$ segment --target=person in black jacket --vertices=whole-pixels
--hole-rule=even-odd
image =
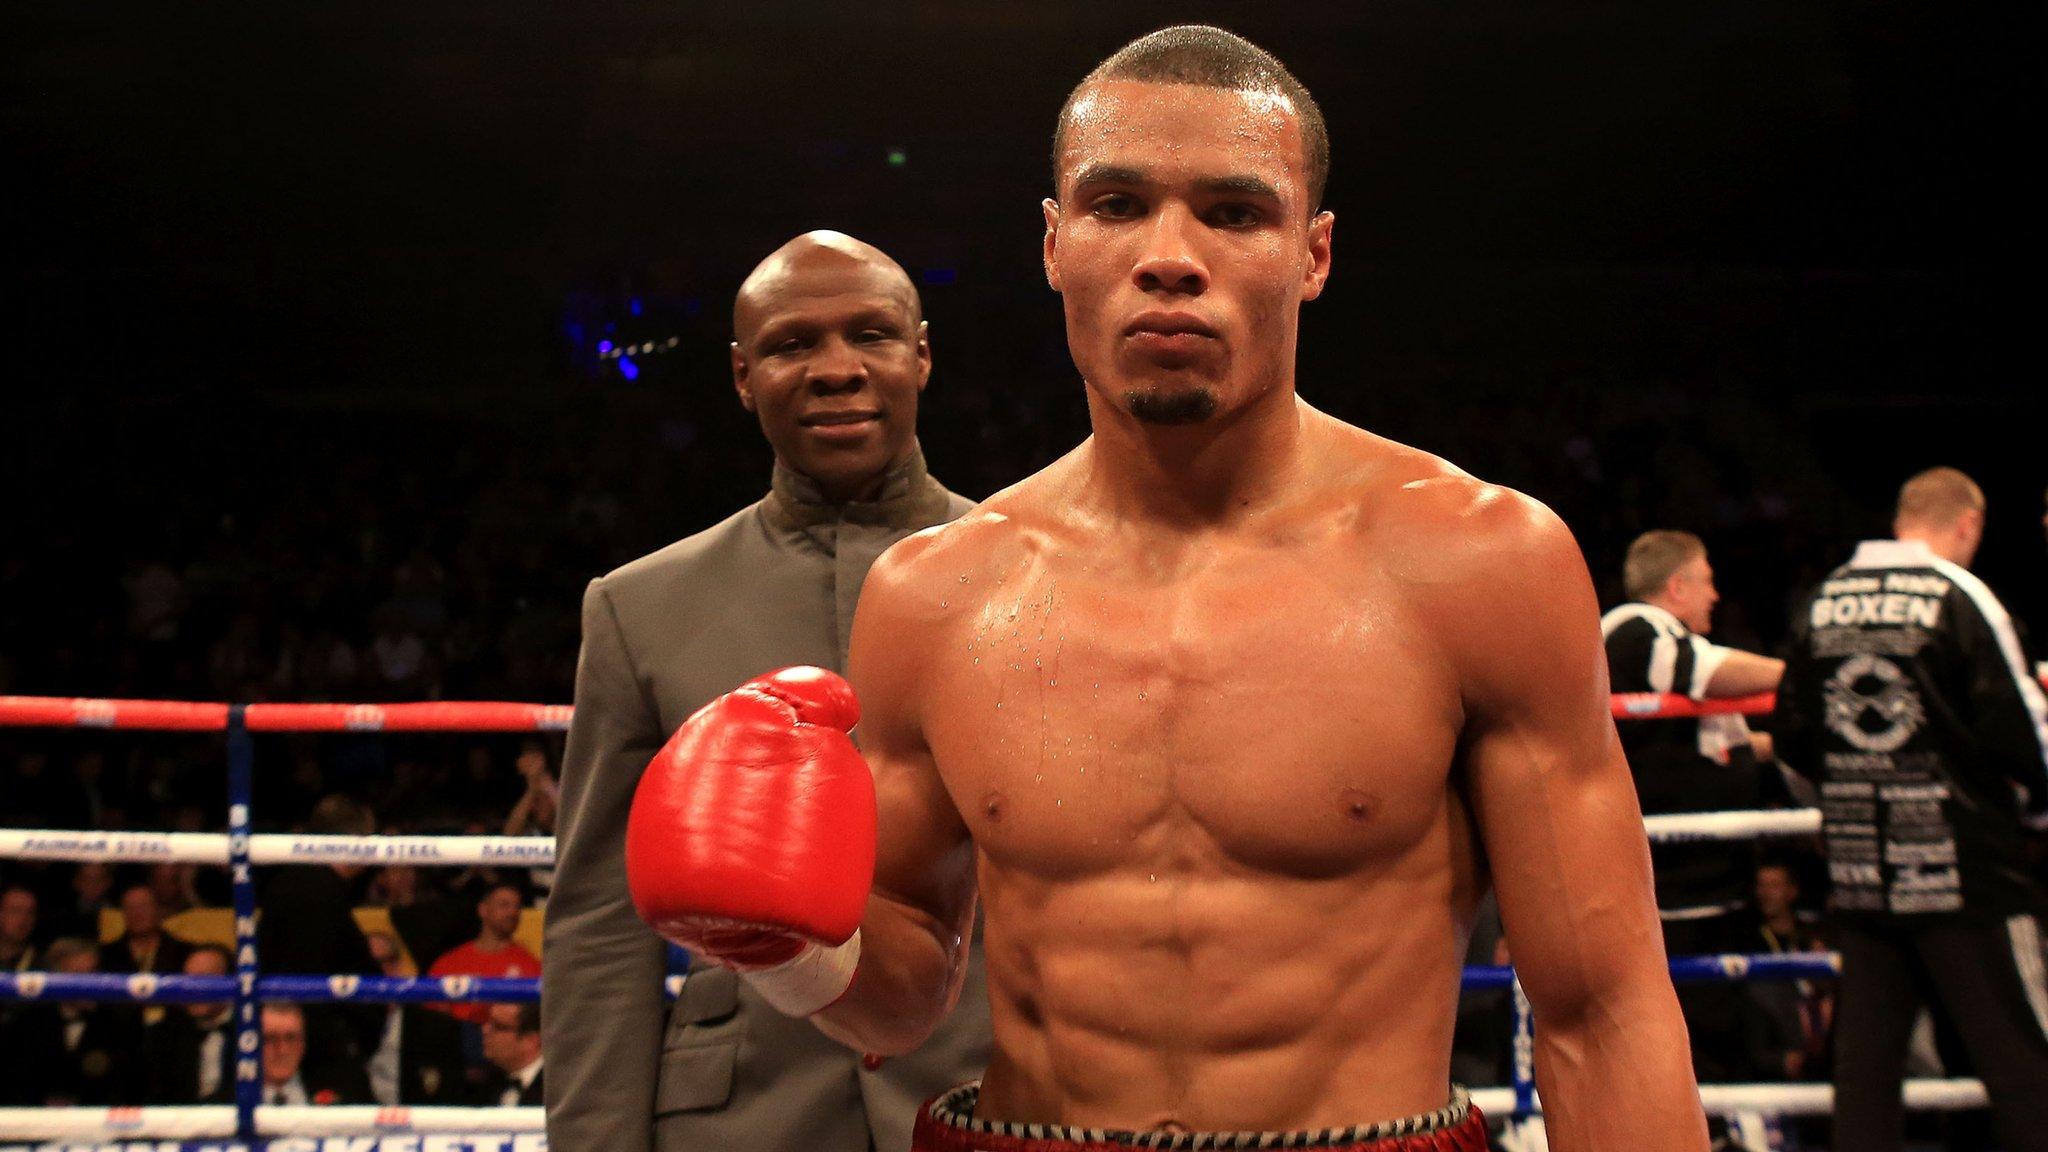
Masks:
[[[99,971],[113,973],[149,973],[166,974],[180,972],[192,947],[164,928],[160,906],[152,889],[147,884],[135,884],[123,889],[119,902],[124,928],[123,935],[99,949]]]
[[[496,1070],[477,1102],[480,1106],[537,1106],[543,1103],[543,1063],[539,1005],[535,1003],[489,1005],[482,1027],[484,1055]]]
[[[179,1105],[226,1103],[233,1099],[235,1036],[231,1004],[223,1002],[185,1004],[167,1010],[159,1020],[143,1029],[143,1069],[144,1101],[150,1104]],[[224,977],[233,971],[231,953],[218,945],[202,944],[194,946],[183,964],[183,975]]]
[[[263,1055],[261,1102],[266,1105],[313,1106],[364,1104],[372,1102],[362,1066],[341,1054],[322,1050],[299,1005],[280,1002],[265,1003],[261,1011]]]
[[[10,883],[0,887],[0,971],[27,971],[39,968],[40,952],[36,945],[39,900],[34,890],[24,884]]]
[[[86,1105],[91,1106],[126,1105],[138,1103],[140,1080],[136,1058],[140,1047],[140,1019],[127,1005],[68,1001],[27,1006],[9,1029],[9,1049],[4,1055],[7,1100],[38,1106]],[[46,949],[45,961],[50,971],[68,974],[92,973],[97,969],[98,949],[88,940],[61,936]]]
[[[1880,1152],[1901,1147],[1900,1084],[1912,1019],[1929,996],[1947,1013],[1988,1090],[2002,1140],[2009,1152],[2048,1149],[2048,990],[2038,921],[2048,900],[2025,864],[2024,827],[2048,819],[2048,705],[2020,630],[1991,590],[1967,570],[1983,535],[1983,492],[1961,471],[1939,467],[1913,476],[1900,491],[1892,540],[1867,541],[1823,582],[1799,617],[1774,726],[1782,756],[1795,768],[1820,780],[1834,934],[1843,958],[1835,1028],[1836,1147]]]
[[[378,1103],[386,1105],[458,1105],[468,1103],[482,1077],[480,1069],[474,1082],[464,1062],[461,1025],[445,1013],[428,1005],[384,1005],[384,1027],[379,1044],[365,1065],[371,1090]],[[396,936],[380,932],[369,935],[369,944],[384,976],[405,977],[415,975]]]
[[[380,969],[352,912],[357,901],[353,882],[364,870],[360,864],[328,864],[277,867],[263,885],[258,924],[259,963],[263,971],[282,974],[378,974]],[[305,1010],[306,1025],[313,1047],[362,1068],[379,1045],[385,1020],[378,1005],[311,1005]],[[375,831],[374,817],[367,808],[345,796],[331,795],[318,802],[306,825],[309,833],[331,835],[369,835]]]
[[[46,1006],[16,1001],[0,1003],[0,1107],[39,1104],[31,1092],[28,1064],[36,1059],[26,1038],[36,1030],[35,1016]],[[15,972],[39,971],[45,967],[43,951],[37,945],[38,897],[32,889],[17,882],[0,886],[0,971]]]

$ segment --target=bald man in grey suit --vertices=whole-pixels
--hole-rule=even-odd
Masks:
[[[723,967],[696,967],[673,1009],[662,1012],[665,943],[634,914],[622,863],[628,811],[641,774],[661,743],[698,707],[760,672],[807,663],[843,671],[855,605],[870,564],[897,539],[956,518],[972,506],[928,476],[915,436],[916,404],[930,372],[930,347],[917,293],[899,265],[875,248],[837,233],[816,232],[794,239],[763,262],[744,282],[735,305],[732,371],[741,402],[756,415],[777,456],[769,495],[724,521],[593,581],[586,592],[574,716],[564,762],[556,876],[546,922],[542,1009],[548,1134],[553,1152],[901,1152],[922,1101],[980,1074],[989,1053],[989,1019],[978,944],[958,1010],[922,1050],[873,1066],[805,1021],[777,1013]]]

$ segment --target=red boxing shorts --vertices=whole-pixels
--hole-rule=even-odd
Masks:
[[[1124,1152],[1135,1149],[1181,1152],[1280,1149],[1311,1149],[1320,1152],[1487,1152],[1485,1120],[1463,1088],[1455,1088],[1450,1103],[1434,1112],[1398,1120],[1344,1128],[1282,1133],[1240,1132],[1156,1132],[1008,1123],[978,1119],[973,1116],[980,1083],[972,1082],[949,1091],[923,1107],[917,1115],[911,1152]]]

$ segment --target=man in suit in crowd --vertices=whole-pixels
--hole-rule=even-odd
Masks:
[[[361,1065],[344,1054],[322,1049],[315,1034],[308,1030],[305,1013],[298,1005],[285,1002],[264,1003],[261,1013],[263,1080],[261,1102],[266,1105],[318,1106],[368,1103],[372,1101]]]
[[[68,936],[95,942],[100,938],[101,913],[114,893],[114,866],[104,861],[91,861],[78,864],[70,870],[61,891],[44,890],[42,907],[38,910],[47,939]]]
[[[231,1102],[233,1097],[234,1029],[231,1004],[224,1001],[181,1005],[168,1010],[143,1032],[145,1102],[152,1104],[179,1105]],[[183,975],[221,977],[232,973],[231,953],[216,944],[194,945],[182,968]]]
[[[461,1025],[440,1009],[424,1005],[387,1004],[384,1008],[384,1029],[380,1042],[365,1066],[375,1101],[385,1105],[454,1105],[466,1103],[470,1094],[463,1055]],[[395,935],[379,931],[368,936],[371,951],[384,975],[398,979],[414,975]]]
[[[136,1103],[141,1081],[136,1060],[141,1041],[139,1016],[129,1005],[67,1001],[26,1006],[9,1036],[7,1096],[17,1102],[41,1106],[85,1105],[100,1106]],[[62,936],[51,943],[44,956],[48,970],[65,974],[87,974],[98,970],[99,949],[88,940]]]
[[[638,1152],[714,1148],[736,1152],[860,1152],[907,1147],[916,1108],[926,1099],[981,1072],[989,1049],[988,1011],[978,943],[959,1010],[918,1053],[876,1064],[768,1005],[724,967],[694,969],[663,1027],[664,942],[636,916],[625,885],[624,844],[630,803],[651,756],[692,711],[751,677],[787,665],[810,664],[843,671],[856,602],[869,567],[884,550],[912,532],[954,520],[972,506],[928,475],[915,435],[916,410],[932,356],[917,292],[894,259],[838,232],[813,232],[794,239],[754,269],[736,298],[730,365],[739,400],[757,417],[776,457],[769,494],[721,523],[593,581],[585,596],[575,712],[563,766],[556,875],[546,921],[544,1022],[550,1145],[557,1152]]]
[[[259,960],[264,971],[281,974],[375,974],[380,971],[352,911],[357,903],[355,880],[364,870],[360,864],[278,866],[263,883],[258,928]],[[304,1012],[314,1048],[362,1066],[381,1042],[385,1020],[380,1005],[317,1005]],[[329,795],[316,803],[304,830],[312,834],[365,836],[376,832],[374,816],[367,807],[343,795]]]
[[[180,972],[191,947],[164,929],[161,911],[153,891],[145,883],[126,887],[119,900],[125,929],[122,936],[99,949],[99,971],[111,973],[175,973]]]
[[[404,948],[424,965],[477,935],[480,927],[473,900],[454,898],[438,884],[424,880],[419,866],[395,862],[382,868],[373,886],[389,916],[393,931]]]
[[[484,1056],[496,1071],[478,1102],[481,1106],[538,1106],[544,1101],[543,1062],[540,1007],[536,1003],[490,1004],[482,1024]]]
[[[15,972],[38,970],[43,966],[42,950],[35,945],[39,899],[33,890],[19,883],[0,887],[0,971]],[[24,1029],[33,1025],[37,1005],[14,1002],[0,1004],[0,1106],[40,1103],[26,1096],[29,1071],[24,1065],[37,1058],[26,1043]]]
[[[0,889],[0,971],[27,971],[37,968],[39,951],[35,945],[39,901],[34,891],[25,885],[10,884]]]

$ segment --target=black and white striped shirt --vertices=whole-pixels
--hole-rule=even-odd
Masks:
[[[1645,815],[1761,808],[1773,795],[1766,786],[1775,782],[1775,769],[1759,767],[1750,748],[1750,730],[1741,716],[1730,715],[1690,719],[1622,719],[1617,726]],[[1691,632],[1675,615],[1657,606],[1640,602],[1620,605],[1601,619],[1612,690],[1618,693],[1666,693],[1704,700],[1713,676],[1732,651]],[[1657,844],[1652,847],[1660,912],[1666,920],[1691,920],[1745,907],[1753,881],[1753,853],[1723,845]]]

